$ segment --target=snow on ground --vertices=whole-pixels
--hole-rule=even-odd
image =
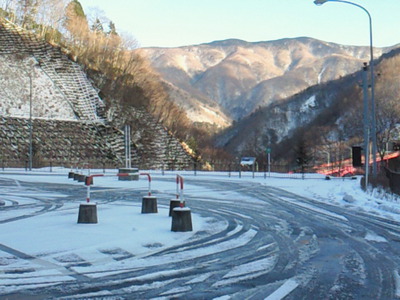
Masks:
[[[302,196],[326,203],[377,215],[394,220],[400,220],[400,198],[392,194],[387,194],[378,189],[369,190],[366,192],[361,189],[360,184],[360,177],[353,178],[331,178],[331,180],[324,180],[324,175],[317,179],[307,179],[307,175],[305,180],[297,179],[291,179],[283,180],[280,178],[271,178],[266,180],[264,184],[280,188]]]
[[[23,206],[18,209],[4,209],[0,216],[0,272],[8,276],[0,276],[3,283],[24,284],[27,276],[32,280],[29,270],[34,270],[40,284],[40,277],[47,276],[46,284],[56,281],[66,281],[73,280],[72,274],[64,267],[72,264],[75,271],[89,270],[89,276],[94,277],[123,272],[127,269],[140,268],[159,264],[160,260],[149,258],[150,254],[175,245],[180,245],[191,239],[199,231],[214,233],[225,230],[227,224],[192,213],[193,232],[171,232],[171,219],[168,215],[169,207],[158,204],[158,214],[141,214],[141,199],[137,199],[109,202],[101,200],[100,194],[109,188],[140,191],[144,196],[149,186],[147,178],[141,176],[139,181],[119,181],[114,170],[107,170],[104,177],[95,177],[94,182],[96,187],[101,189],[92,190],[90,202],[98,202],[99,224],[77,224],[78,205],[86,199],[67,202],[60,208],[52,207],[43,213],[34,204],[40,200],[49,205],[53,205],[57,200],[66,196],[61,193],[47,192],[30,187],[26,188],[23,182],[35,182],[68,184],[73,189],[87,189],[83,184],[67,178],[68,169],[54,168],[51,173],[47,170],[28,172],[21,170],[6,170],[0,173],[0,181],[10,183],[0,191],[0,198],[7,207],[17,202]],[[193,180],[200,179],[240,182],[282,189],[315,200],[400,221],[400,205],[396,197],[381,194],[377,191],[363,192],[360,187],[359,178],[353,178],[325,180],[325,176],[307,173],[304,180],[299,174],[286,175],[257,173],[255,178],[249,173],[242,173],[241,179],[237,173],[222,173],[197,172],[196,176],[191,172],[179,172],[186,179],[190,179],[190,183],[185,182],[184,193],[186,202],[190,208],[191,197],[205,199],[212,197],[210,201],[223,203],[232,199],[233,191],[224,191],[216,195],[200,185],[193,184]],[[152,179],[151,186],[153,193],[173,198],[176,192],[175,173],[167,172],[163,175],[159,172],[151,171]],[[202,248],[191,251],[185,251],[181,259],[189,259],[232,248],[247,243],[255,232],[249,230],[246,234],[235,240],[219,244],[218,248],[206,245]],[[238,275],[247,276],[273,265],[273,258],[266,258],[262,266],[250,263],[233,269],[223,280],[232,282]],[[278,299],[296,288],[296,284],[288,280],[272,299]],[[380,242],[386,242],[383,238],[369,231],[364,239]],[[318,212],[339,218],[345,217],[318,208]],[[241,198],[250,203],[261,201],[241,194]],[[18,254],[33,256],[30,260],[18,259]],[[134,255],[137,259],[131,261],[122,259],[128,255]],[[13,292],[9,285],[6,291],[0,287],[0,292]],[[95,170],[92,174],[103,173],[103,170]],[[310,205],[304,203],[299,199],[297,205]],[[15,221],[1,222],[15,217]],[[35,217],[24,218],[27,214]],[[173,259],[167,255],[163,259]],[[19,252],[12,256],[13,251]]]
[[[168,215],[170,207],[159,205],[157,214],[141,214],[141,201],[133,198],[131,203],[124,201],[118,201],[110,203],[98,203],[97,211],[99,220],[98,224],[77,224],[79,202],[84,204],[86,199],[77,199],[77,202],[65,203],[62,208],[42,214],[38,214],[33,218],[23,218],[15,222],[8,222],[0,225],[0,239],[2,244],[34,256],[46,256],[56,254],[55,260],[72,262],[68,253],[79,249],[80,256],[86,261],[98,260],[103,258],[92,256],[98,249],[108,254],[118,248],[125,249],[136,256],[149,253],[162,247],[167,247],[179,244],[191,237],[199,228],[204,230],[207,225],[205,223],[206,219],[193,214],[192,219],[195,232],[177,233],[171,232],[171,219]],[[53,199],[66,196],[55,193],[38,193],[33,189],[29,189],[24,192],[24,187],[11,187],[0,192],[1,198],[7,205],[12,205],[11,200],[17,201],[21,204],[32,204],[38,199]],[[61,176],[40,174],[36,176],[22,175],[6,175],[0,174],[0,179],[6,178],[13,180],[70,184],[72,188],[80,188],[86,191],[86,187],[81,183],[68,180],[66,175]],[[118,181],[116,177],[95,178],[95,186],[119,188],[130,190],[133,184],[137,190],[146,190],[148,186],[145,180],[136,182]],[[16,218],[37,212],[38,208],[28,206],[27,208],[3,211],[0,217],[0,221],[11,218]],[[170,183],[170,188],[164,187],[165,183],[160,183],[158,188],[173,194],[175,186]],[[96,194],[102,191],[91,192],[91,202],[96,202]]]
[[[194,232],[177,234],[170,231],[171,221],[168,215],[168,207],[160,205],[158,214],[154,214],[150,217],[140,212],[141,202],[136,200],[129,203],[123,201],[110,204],[104,203],[98,206],[99,224],[92,226],[76,224],[77,214],[77,203],[66,203],[61,209],[41,215],[35,217],[35,230],[31,230],[32,219],[28,218],[0,225],[0,234],[2,243],[11,247],[37,255],[43,254],[44,250],[50,253],[58,253],[76,248],[89,248],[93,245],[106,249],[108,243],[122,247],[126,247],[130,240],[136,241],[129,248],[136,255],[146,252],[151,248],[157,248],[157,245],[169,246],[187,239],[199,230],[204,230],[208,221],[193,213]],[[253,179],[251,173],[245,173],[239,178],[238,174],[232,173],[230,178],[226,173],[207,173],[197,172],[197,178],[230,181],[257,183],[263,186],[270,186],[282,189],[302,196],[331,204],[361,211],[400,221],[400,205],[396,197],[390,196],[384,197],[376,192],[366,193],[360,189],[359,179],[344,179],[334,178],[326,181],[324,176],[316,174],[307,174],[304,180],[294,174],[286,177],[276,174],[264,177],[261,173]],[[51,172],[40,171],[32,174],[28,172],[12,172],[8,171],[0,172],[0,178],[10,180],[17,183],[0,192],[2,200],[8,205],[12,205],[12,201],[16,201],[22,204],[32,204],[38,199],[54,199],[65,196],[61,194],[38,192],[34,190],[26,190],[18,185],[18,181],[71,184],[71,188],[80,188],[86,190],[83,184],[67,178],[67,169],[56,169]],[[130,190],[147,191],[148,183],[146,177],[140,177],[140,181],[119,181],[112,170],[105,174],[113,177],[94,177],[95,187],[114,188]],[[151,186],[153,193],[167,194],[173,196],[176,192],[175,173],[166,173],[162,175],[158,172],[152,172],[152,181]],[[185,183],[184,192],[190,208],[190,195],[206,200],[210,193],[207,189],[197,185]],[[32,208],[28,205],[25,210],[14,210],[4,211],[0,217],[0,221],[12,217],[16,217],[34,212],[36,208]],[[213,201],[223,202],[232,199],[232,194],[228,191],[219,195],[212,194]],[[184,177],[192,179],[196,178],[192,172],[180,172]],[[91,191],[91,201],[96,203],[96,194],[101,191]],[[31,237],[32,242],[27,245],[26,240],[27,235]],[[92,171],[92,174],[103,173],[102,171]],[[246,199],[246,201],[260,201],[256,199]],[[225,225],[220,223],[218,230]],[[298,205],[306,205],[299,201]],[[95,234],[101,231],[101,235]],[[82,203],[86,200],[81,198]]]

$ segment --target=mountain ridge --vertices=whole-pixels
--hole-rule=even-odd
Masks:
[[[274,159],[287,162],[295,157],[296,146],[303,140],[313,152],[314,160],[323,162],[327,152],[331,155],[332,159],[339,161],[344,157],[349,157],[348,149],[355,145],[361,145],[363,140],[363,106],[362,71],[359,71],[331,81],[312,86],[284,100],[259,109],[223,131],[215,137],[215,145],[236,156],[245,155],[251,155],[259,157],[261,161],[265,160],[263,154],[266,147],[272,148]],[[392,141],[399,140],[400,134],[396,125],[400,123],[398,97],[398,67],[400,63],[400,46],[383,55],[374,62],[376,71],[375,92],[378,148],[380,153],[391,150],[386,146]]]
[[[249,115],[257,109],[291,96],[313,85],[337,79],[360,69],[364,61],[370,61],[370,48],[366,46],[350,46],[337,44],[306,37],[298,38],[287,38],[271,41],[248,42],[240,39],[231,39],[174,48],[141,48],[137,50],[142,56],[149,60],[152,66],[160,75],[163,81],[176,89],[184,92],[192,97],[192,101],[186,101],[175,94],[175,101],[185,109],[192,120],[214,123],[224,129],[231,121],[241,119]],[[224,121],[213,120],[208,116],[202,114],[204,107],[211,109],[216,114]],[[396,47],[395,46],[382,48],[374,48],[376,58]]]

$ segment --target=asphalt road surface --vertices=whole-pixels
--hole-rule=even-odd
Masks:
[[[277,299],[396,299],[399,289],[400,223],[364,213],[333,206],[299,196],[277,189],[257,184],[217,181],[197,178],[195,184],[204,186],[218,194],[227,193],[233,197],[228,199],[190,196],[190,208],[197,214],[228,224],[225,229],[214,234],[199,231],[188,243],[159,251],[145,257],[120,256],[118,261],[139,260],[154,261],[145,267],[127,268],[116,273],[108,272],[89,274],[72,267],[66,267],[76,280],[39,287],[30,286],[16,293],[0,295],[1,299],[171,299]],[[65,186],[54,184],[36,184],[35,189],[67,193],[72,198],[85,197],[81,190],[72,191]],[[61,209],[68,196],[51,203],[41,200],[36,205],[41,207],[40,214]],[[124,192],[111,190],[102,194],[102,200],[109,202],[120,200]],[[34,258],[3,245],[0,240],[0,250],[27,260]],[[11,206],[0,207],[0,211],[8,209],[18,209],[18,201]],[[1,187],[11,187],[13,183],[0,180]],[[0,222],[18,221],[14,218]],[[30,218],[29,214],[17,218]],[[159,200],[167,206],[167,200]]]

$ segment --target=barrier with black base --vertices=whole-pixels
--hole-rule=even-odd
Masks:
[[[181,201],[178,199],[171,199],[170,201],[169,214],[170,218],[172,216],[173,210],[175,207],[180,207],[181,205]],[[183,202],[183,206],[185,206],[185,202]]]
[[[143,214],[148,213],[158,213],[157,202],[157,198],[154,196],[144,196],[142,199],[142,209],[141,213]]]
[[[172,220],[171,231],[176,232],[182,232],[193,231],[191,215],[191,211],[189,207],[185,207],[186,202],[184,200],[183,190],[184,186],[184,181],[183,176],[177,175],[176,179],[177,191],[176,195],[178,199],[172,199],[170,203],[170,215],[172,216]],[[178,207],[173,208],[171,213],[171,205],[177,205]],[[180,191],[179,189],[180,186]]]
[[[97,214],[97,205],[94,203],[87,203],[83,204],[80,204],[79,211],[78,219],[78,223],[94,224],[98,223]]]
[[[97,204],[95,203],[90,203],[90,187],[93,183],[93,177],[99,177],[104,175],[102,174],[98,174],[96,175],[88,175],[90,176],[80,175],[82,176],[86,186],[87,186],[87,196],[86,201],[87,203],[82,204],[81,203],[79,208],[78,223],[80,223],[93,224],[98,223],[97,212]]]
[[[143,197],[142,200],[142,214],[147,213],[158,213],[157,202],[157,198],[151,194],[151,175],[148,173],[138,173],[137,176],[141,175],[146,176],[147,176],[148,180],[148,195]],[[124,178],[129,177],[132,175],[129,173],[119,173],[116,175],[120,178]],[[120,169],[120,171],[123,170],[128,170],[126,169]]]
[[[193,231],[191,215],[191,211],[190,208],[186,207],[177,207],[173,209],[172,218],[172,222],[171,231],[176,232],[184,232]]]
[[[85,182],[86,178],[86,175],[80,174],[79,175],[77,181],[80,182]]]

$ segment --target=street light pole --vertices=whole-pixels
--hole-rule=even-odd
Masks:
[[[30,107],[29,116],[29,170],[32,171],[32,167],[33,145],[33,131],[32,112],[32,75],[30,72],[29,75],[30,90],[29,95]]]
[[[377,150],[376,125],[375,102],[375,86],[373,54],[373,48],[372,25],[372,19],[370,14],[368,10],[362,6],[358,4],[349,1],[341,0],[314,0],[314,4],[318,5],[322,5],[327,2],[334,2],[343,3],[355,6],[363,10],[367,14],[369,19],[370,43],[370,63],[371,97],[371,101],[370,105],[371,113],[371,127],[372,145],[373,167],[373,176],[376,177],[377,173],[377,162],[376,158]]]
[[[365,167],[365,187],[368,187],[369,165],[369,131],[370,131],[369,124],[368,100],[368,81],[367,77],[368,68],[367,63],[364,63],[362,74],[363,97],[363,111],[364,119],[363,117],[364,127],[364,157],[365,157],[364,161]]]
[[[10,64],[9,67],[17,68],[20,72],[25,74],[29,79],[29,117],[28,121],[29,133],[29,138],[28,144],[29,142],[28,151],[28,167],[29,171],[32,171],[33,163],[33,77],[35,74],[35,68],[38,68],[40,65],[35,58],[34,61],[30,63],[29,68],[29,70],[27,71],[19,65],[16,65]]]

